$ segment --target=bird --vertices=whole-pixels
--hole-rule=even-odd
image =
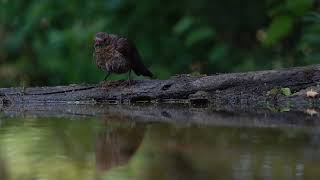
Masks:
[[[105,81],[113,73],[117,74],[121,74],[129,72],[128,77],[129,85],[131,81],[131,70],[133,70],[136,75],[140,75],[147,76],[151,78],[155,76],[144,66],[142,59],[137,49],[133,43],[126,38],[118,35],[113,34],[109,34],[105,32],[96,32],[94,39],[94,49],[93,56],[97,67],[105,71],[106,75],[104,79]]]

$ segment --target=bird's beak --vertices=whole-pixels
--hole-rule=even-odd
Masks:
[[[103,39],[98,37],[95,37],[95,38],[94,42],[95,40],[94,47],[96,47],[102,44],[103,43]]]
[[[98,42],[102,42],[104,40],[102,38],[96,37],[95,36],[95,41]]]

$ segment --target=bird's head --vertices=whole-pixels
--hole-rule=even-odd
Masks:
[[[94,46],[95,48],[99,47],[103,47],[107,46],[109,42],[108,41],[109,35],[107,33],[103,32],[99,32],[97,33],[96,34],[94,40]]]

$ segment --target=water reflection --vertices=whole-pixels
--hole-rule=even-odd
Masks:
[[[108,122],[104,124],[107,128],[98,134],[96,141],[96,152],[95,150],[96,158],[96,162],[97,168],[101,171],[106,171],[113,167],[115,167],[127,164],[128,162],[136,152],[142,141],[144,136],[145,128],[141,123],[136,125],[131,123],[129,127],[124,124],[122,125],[118,123],[119,126],[113,126],[118,122],[113,122],[108,121]]]
[[[113,117],[76,119],[64,118],[3,118],[0,130],[0,179],[147,179],[233,179],[238,180],[271,179],[317,179],[320,175],[320,131],[316,128],[271,128],[210,126],[195,124],[188,125],[164,123],[138,123],[129,119]]]

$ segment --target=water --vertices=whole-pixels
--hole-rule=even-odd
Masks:
[[[31,111],[4,111],[0,118],[0,173],[1,179],[49,179],[69,180],[78,179],[110,179],[115,180],[148,179],[204,179],[265,180],[278,179],[285,180],[320,179],[320,129],[317,124],[318,116],[304,113],[290,112],[270,114],[265,111],[255,114],[204,111],[195,109],[161,109],[160,111],[144,110],[144,108],[122,109],[124,113],[116,113],[115,109],[121,110],[121,107],[103,107],[102,111],[99,106],[90,116],[83,108],[80,112],[66,108],[62,111],[52,111],[44,112],[38,109]],[[178,118],[185,118],[182,112],[188,112],[186,121]],[[159,113],[164,116],[159,118]]]

